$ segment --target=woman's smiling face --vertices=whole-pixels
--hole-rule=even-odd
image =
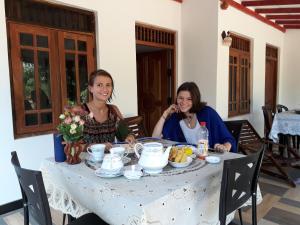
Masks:
[[[113,89],[112,85],[112,81],[109,77],[100,75],[96,77],[94,81],[93,86],[89,86],[89,89],[95,99],[102,101],[106,101],[105,102],[111,97]]]
[[[188,113],[192,107],[193,105],[192,99],[191,95],[189,91],[180,91],[177,96],[177,104],[179,108],[180,111],[184,113]]]

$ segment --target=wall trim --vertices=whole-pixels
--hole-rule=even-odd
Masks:
[[[286,32],[286,29],[273,22],[265,17],[264,17],[252,10],[251,10],[244,6],[233,0],[220,0],[221,2],[225,2],[229,5],[237,9],[238,10],[242,11],[242,12],[251,16],[259,20],[264,23],[265,23],[274,28],[279,30],[284,33]]]
[[[0,205],[0,215],[5,214],[12,211],[19,209],[23,207],[23,201],[24,200],[20,199],[18,200],[4,204],[5,205]]]

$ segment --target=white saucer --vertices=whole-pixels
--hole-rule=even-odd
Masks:
[[[208,163],[215,164],[219,163],[220,161],[220,157],[214,156],[207,156],[205,159]]]

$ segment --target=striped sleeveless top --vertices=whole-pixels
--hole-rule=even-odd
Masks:
[[[120,119],[117,115],[117,114],[111,105],[107,104],[108,108],[108,118],[106,121],[99,123],[95,118],[91,118],[87,115],[84,119],[85,122],[83,132],[83,140],[84,142],[89,144],[93,143],[97,143],[114,142],[117,130],[118,123]],[[83,110],[87,112],[88,113],[90,113],[90,111],[86,103],[85,102],[82,106]]]

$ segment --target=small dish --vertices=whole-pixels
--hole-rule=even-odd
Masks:
[[[124,169],[124,176],[128,179],[138,179],[142,176],[143,176],[142,168],[138,165],[129,165],[131,166],[126,166]]]
[[[182,163],[172,162],[174,161],[169,161],[169,164],[174,167],[177,168],[181,168],[186,167],[190,165],[193,159],[191,157],[187,157],[187,161]]]
[[[123,175],[123,169],[119,170],[115,170],[111,171],[109,170],[105,170],[101,168],[100,168],[96,170],[95,171],[95,175],[103,178],[111,178],[121,176]]]
[[[207,156],[205,159],[208,163],[215,164],[219,163],[221,161],[220,158],[221,157],[213,156]]]
[[[127,170],[125,171],[124,172],[124,176],[128,179],[141,179],[139,178],[143,175],[142,171],[134,170]]]

